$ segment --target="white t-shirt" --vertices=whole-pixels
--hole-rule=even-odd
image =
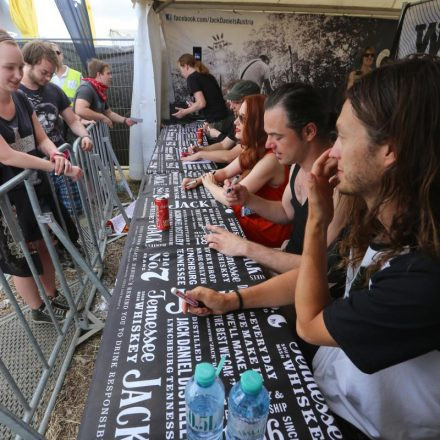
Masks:
[[[260,59],[255,59],[248,62],[241,70],[239,78],[245,80],[249,80],[255,82],[261,88],[263,84],[264,80],[269,80],[270,76],[270,68],[265,62]]]

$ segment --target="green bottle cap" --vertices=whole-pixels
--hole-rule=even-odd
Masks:
[[[244,392],[248,394],[254,395],[259,393],[263,386],[263,379],[261,375],[257,371],[253,370],[248,370],[242,374],[240,380],[241,386]]]
[[[200,363],[196,365],[195,374],[195,380],[197,384],[203,387],[208,387],[214,383],[215,377],[215,369],[213,365],[209,363],[203,362],[205,363]]]

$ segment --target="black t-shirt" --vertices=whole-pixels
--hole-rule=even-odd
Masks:
[[[290,185],[292,197],[291,202],[294,212],[294,216],[292,224],[292,233],[289,241],[286,247],[286,252],[302,255],[303,248],[305,229],[308,213],[308,199],[302,206],[298,201],[295,194],[294,185],[297,175],[300,169],[300,165],[295,165],[290,180]]]
[[[237,140],[235,136],[236,130],[235,132],[236,127],[234,121],[236,119],[232,118],[232,120],[231,124],[228,128],[226,135],[226,137],[227,137],[232,140],[236,142]]]
[[[363,372],[372,373],[440,348],[440,262],[429,257],[418,251],[411,251],[391,259],[365,283],[365,268],[362,268],[356,273],[347,297],[336,300],[324,309],[324,321],[329,332],[354,365]]]
[[[202,74],[198,72],[193,72],[187,79],[187,84],[190,94],[194,95],[196,92],[200,91],[203,93],[206,103],[206,105],[203,111],[204,116],[208,122],[220,121],[228,116],[228,111],[219,86],[215,78],[210,74]]]
[[[94,89],[92,85],[87,82],[82,82],[80,86],[77,90],[75,95],[73,107],[75,112],[76,99],[83,99],[90,103],[90,109],[98,113],[104,113],[109,107],[108,103],[100,98],[98,94]]]
[[[33,106],[39,121],[50,140],[58,147],[64,143],[63,132],[64,130],[63,123],[59,115],[63,111],[70,106],[70,101],[62,89],[52,83],[48,83],[48,84],[36,90],[29,89],[21,84],[20,89],[27,97]]]
[[[23,92],[18,91],[11,94],[15,105],[16,113],[13,119],[9,121],[0,117],[0,134],[11,148],[18,151],[30,154],[37,155],[35,140],[32,121],[33,108]],[[0,183],[3,183],[23,171],[23,169],[4,165],[0,165]],[[31,174],[29,180],[34,184],[38,183],[39,179],[36,172]]]

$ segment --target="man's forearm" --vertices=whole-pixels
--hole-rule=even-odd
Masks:
[[[202,149],[206,151],[211,151],[218,150],[225,151],[229,150],[235,146],[236,142],[228,137],[226,137],[221,141],[207,146]]]
[[[104,114],[94,111],[89,108],[84,108],[80,109],[76,109],[76,114],[80,117],[87,120],[93,120],[98,122],[103,120],[105,116]]]
[[[281,201],[271,201],[262,198],[253,194],[249,194],[249,197],[246,206],[259,215],[274,223],[281,224],[286,224],[292,221],[287,215],[284,209]]]
[[[283,274],[277,276],[257,285],[244,289],[239,289],[242,295],[244,308],[254,308],[277,307],[294,304],[294,298],[296,286],[297,274],[298,272],[296,268]]]
[[[300,270],[299,270],[297,295],[295,301],[299,325],[308,325],[324,308],[329,303],[330,299],[327,275],[327,227],[318,222],[316,222],[309,217],[307,223],[305,232],[304,247]]]
[[[75,135],[80,136],[89,136],[89,134],[87,130],[82,123],[78,120],[69,125],[70,128]]]
[[[205,151],[205,149],[204,149],[199,152],[199,154],[201,159],[206,160],[210,160],[219,163],[229,163],[233,161],[238,155],[239,154],[236,154],[230,150],[226,151],[222,150],[212,151]]]
[[[110,110],[106,112],[106,115],[112,122],[117,123],[121,123],[121,124],[125,123],[125,122],[127,118],[120,115]]]
[[[300,255],[284,252],[278,249],[273,249],[251,241],[246,241],[244,245],[244,256],[248,257],[265,267],[278,273],[284,273],[299,266],[301,259]]]

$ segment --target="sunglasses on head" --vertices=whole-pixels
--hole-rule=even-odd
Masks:
[[[370,57],[374,58],[375,56],[375,54],[373,53],[367,53],[363,54],[363,57]]]

